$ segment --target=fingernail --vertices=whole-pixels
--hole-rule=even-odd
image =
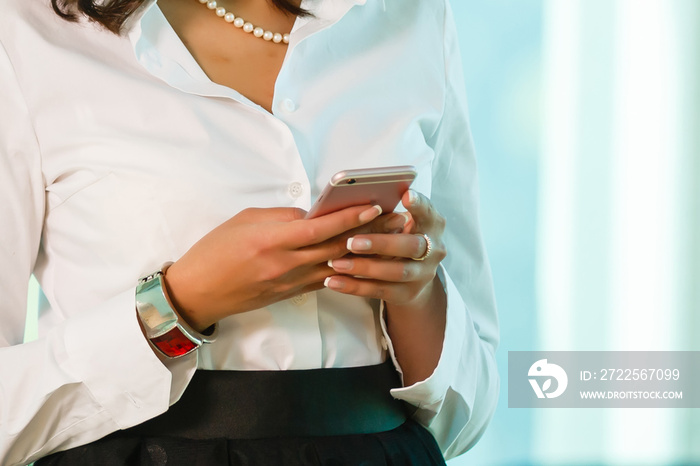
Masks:
[[[342,289],[343,288],[343,284],[342,280],[340,280],[334,277],[327,277],[324,281],[324,286],[331,289],[338,290]]]
[[[362,222],[366,222],[370,221],[382,214],[382,209],[380,205],[375,205],[370,208],[364,211],[359,215],[359,220]]]
[[[415,205],[418,201],[418,194],[413,190],[409,190],[409,202],[411,205]]]
[[[337,259],[328,261],[328,265],[332,268],[337,271],[344,271],[352,269],[353,263],[352,259],[346,259],[341,258]]]
[[[357,238],[352,237],[348,238],[346,246],[348,250],[355,251],[365,251],[371,249],[372,245],[371,241],[367,239]]]

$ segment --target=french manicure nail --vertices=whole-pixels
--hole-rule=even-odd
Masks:
[[[348,250],[355,251],[365,251],[371,249],[372,245],[371,241],[367,239],[357,238],[352,237],[348,238],[346,246]]]
[[[341,258],[337,259],[331,260],[330,259],[329,264],[334,270],[342,271],[349,270],[353,267],[353,261],[350,259],[346,259]]]
[[[362,222],[366,222],[370,221],[382,214],[382,209],[380,205],[375,205],[370,208],[364,211],[359,215],[359,220]]]
[[[418,201],[418,197],[417,193],[413,190],[409,190],[409,202],[411,205],[415,205]]]
[[[343,288],[343,284],[342,280],[338,280],[337,278],[331,277],[327,277],[324,281],[324,286],[331,289],[338,290],[342,289]]]

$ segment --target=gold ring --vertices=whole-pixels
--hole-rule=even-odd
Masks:
[[[411,258],[414,260],[418,261],[422,261],[428,258],[430,255],[432,251],[432,242],[430,238],[427,234],[419,234],[419,236],[421,236],[425,239],[426,243],[426,249],[422,256],[421,256],[417,258]]]

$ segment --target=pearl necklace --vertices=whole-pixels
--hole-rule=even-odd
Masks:
[[[223,18],[226,22],[231,23],[236,27],[241,29],[247,33],[252,33],[255,37],[276,43],[280,43],[289,44],[289,33],[282,34],[264,30],[262,27],[257,27],[240,17],[226,11],[224,7],[219,7],[216,0],[199,0],[200,3],[205,4],[210,9],[215,11],[216,15]]]

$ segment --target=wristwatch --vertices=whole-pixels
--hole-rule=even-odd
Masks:
[[[169,358],[177,358],[188,354],[196,350],[203,344],[213,342],[218,332],[218,324],[214,324],[202,333],[195,331],[182,319],[171,305],[165,294],[163,279],[166,270],[173,263],[169,262],[163,265],[160,270],[140,278],[136,290],[136,305],[137,313],[145,331],[147,339],[160,353]]]

